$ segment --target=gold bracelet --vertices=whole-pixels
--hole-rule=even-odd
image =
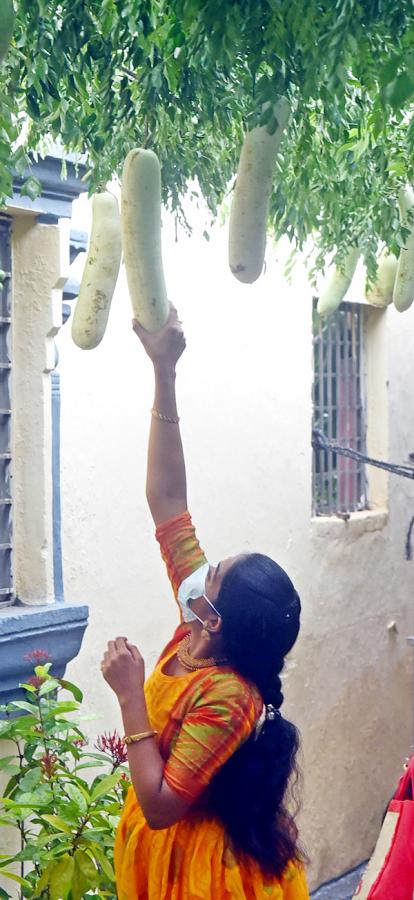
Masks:
[[[164,415],[154,408],[152,408],[151,411],[151,415],[161,421],[166,422],[173,424],[179,424],[180,419],[177,417],[175,418]]]
[[[136,734],[130,735],[125,735],[123,738],[124,743],[128,745],[130,744],[137,743],[144,739],[156,736],[159,732],[152,730]]]

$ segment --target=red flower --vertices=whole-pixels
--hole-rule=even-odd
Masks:
[[[100,751],[110,756],[113,764],[116,767],[127,761],[127,751],[123,740],[118,733],[116,729],[113,733],[104,733],[98,737],[95,746]]]
[[[33,686],[38,690],[46,680],[45,678],[39,676],[33,675],[28,679],[27,683]]]
[[[121,777],[121,781],[126,782],[129,784],[131,783],[131,780],[127,773],[122,773]]]
[[[32,651],[25,654],[24,659],[32,663],[40,664],[51,660],[51,657],[48,651],[40,649],[36,649]]]
[[[41,758],[41,766],[42,770],[46,776],[50,779],[56,771],[56,766],[58,761],[58,757],[54,754],[47,751]]]
[[[75,746],[79,749],[83,748],[84,747],[88,744],[88,741],[84,738],[78,738],[73,741],[74,746]]]

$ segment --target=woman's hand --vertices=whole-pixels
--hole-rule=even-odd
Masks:
[[[160,331],[153,333],[146,331],[135,318],[133,321],[133,328],[140,340],[146,352],[152,361],[155,368],[174,370],[177,362],[184,351],[186,344],[185,338],[180,321],[179,322],[177,311],[174,306],[170,303],[170,313],[169,318],[166,324]]]
[[[145,677],[145,666],[144,661],[137,647],[133,645],[124,637],[118,637],[113,641],[109,641],[101,665],[101,670],[104,678],[117,696],[121,704],[134,697],[143,688]]]

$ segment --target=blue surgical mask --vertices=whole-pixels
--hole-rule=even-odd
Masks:
[[[216,614],[220,615],[212,603],[206,595],[206,581],[210,566],[207,562],[189,575],[181,584],[178,591],[177,599],[182,611],[184,622],[188,623],[197,620],[202,624],[204,624],[202,619],[191,609],[189,602],[193,599],[203,597]]]

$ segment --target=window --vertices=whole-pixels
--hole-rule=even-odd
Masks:
[[[11,482],[11,394],[10,388],[11,372],[11,254],[10,237],[10,219],[0,216],[0,609],[13,601],[12,570],[12,515]]]
[[[366,452],[366,423],[364,395],[364,309],[360,304],[343,303],[336,313],[322,320],[314,307],[313,318],[314,380],[313,387],[313,428],[320,430],[329,441],[336,441],[339,445]],[[367,509],[366,475],[364,464],[326,450],[313,450],[313,515],[329,515]]]

